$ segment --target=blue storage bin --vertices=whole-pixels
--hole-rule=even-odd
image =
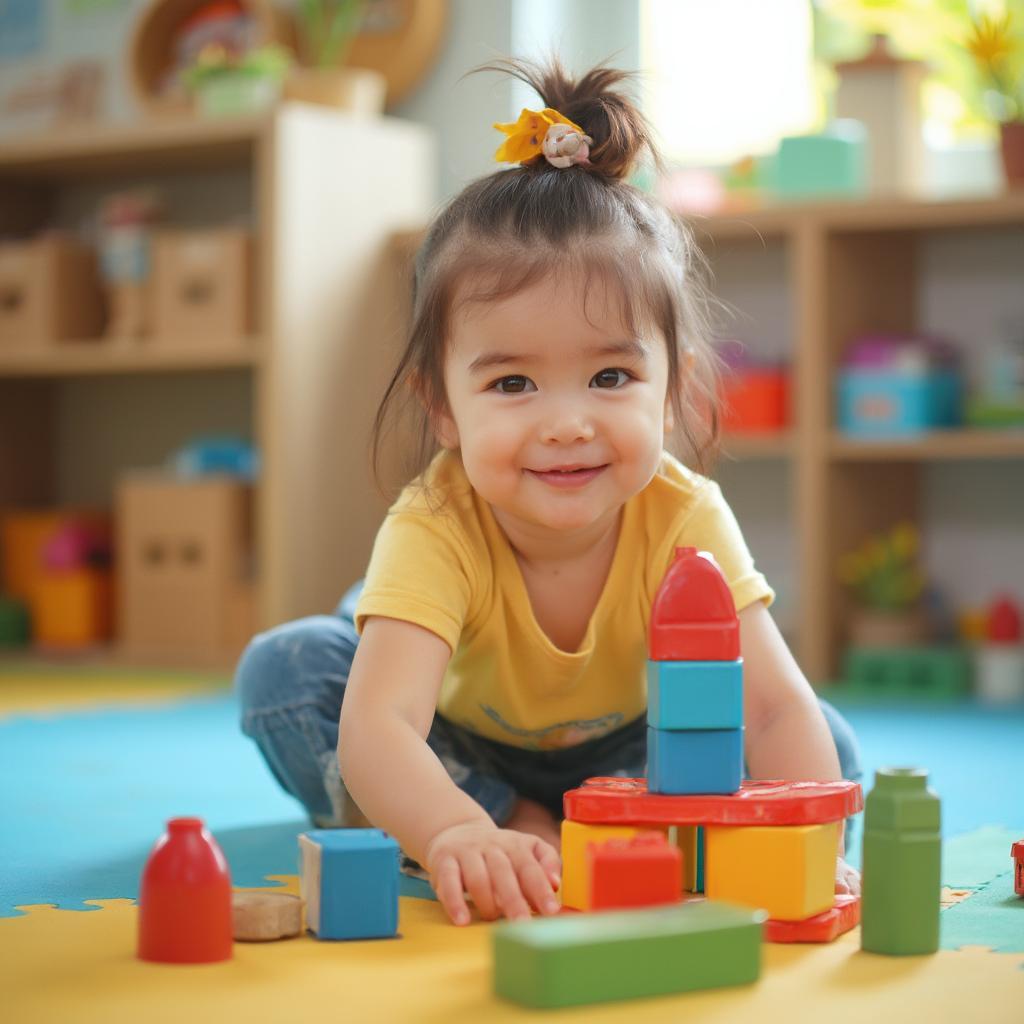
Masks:
[[[936,429],[958,426],[961,420],[962,384],[957,371],[947,368],[937,368],[924,373],[889,370],[851,368],[840,371],[837,389],[838,418],[841,430],[847,435],[864,438],[905,437]]]

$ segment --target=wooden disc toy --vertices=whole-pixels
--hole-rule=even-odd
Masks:
[[[234,939],[238,941],[271,941],[298,936],[302,930],[302,918],[304,903],[299,897],[285,893],[243,892],[235,891],[232,896],[232,907]]]

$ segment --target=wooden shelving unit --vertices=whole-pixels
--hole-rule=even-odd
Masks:
[[[92,209],[103,193],[150,183],[175,189],[176,213],[190,226],[194,205],[207,225],[226,213],[206,193],[208,184],[231,179],[230,197],[251,196],[245,218],[253,227],[256,243],[256,328],[253,337],[172,340],[159,346],[107,340],[67,343],[45,349],[14,346],[0,350],[0,506],[39,506],[111,499],[116,476],[143,454],[159,463],[175,444],[229,423],[257,441],[263,469],[256,489],[256,564],[260,619],[264,625],[332,608],[349,583],[359,576],[386,504],[369,479],[366,454],[369,423],[398,349],[396,313],[403,304],[388,242],[394,233],[422,223],[433,202],[433,140],[427,130],[406,121],[354,117],[312,106],[284,104],[268,116],[225,120],[169,119],[77,130],[0,143],[0,234],[30,235]]]
[[[923,246],[937,233],[961,239],[982,232],[1007,232],[1020,241],[1007,247],[1017,257],[1016,273],[1024,279],[1024,192],[988,198],[945,202],[903,201],[803,204],[695,219],[692,226],[713,265],[745,247],[761,252],[780,245],[785,253],[785,286],[793,313],[792,362],[795,394],[792,435],[775,440],[732,439],[732,454],[740,459],[785,453],[791,473],[792,525],[796,540],[799,659],[814,682],[834,678],[843,642],[847,603],[834,575],[839,556],[871,532],[888,526],[898,519],[918,521],[922,513],[923,479],[927,465],[945,461],[1024,460],[1024,431],[948,430],[905,441],[860,441],[842,436],[834,429],[833,381],[849,339],[870,332],[910,332],[918,329]],[[730,453],[730,438],[725,439],[724,452]]]

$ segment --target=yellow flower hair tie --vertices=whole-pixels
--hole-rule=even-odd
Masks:
[[[524,108],[516,122],[507,124],[495,123],[494,128],[505,133],[507,137],[495,154],[495,160],[499,162],[526,164],[543,155],[553,167],[566,168],[574,164],[589,164],[589,148],[594,141],[583,132],[582,128],[550,107],[538,112]]]

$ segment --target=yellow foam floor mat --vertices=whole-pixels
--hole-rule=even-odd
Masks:
[[[29,713],[56,714],[82,708],[112,704],[123,706],[143,705],[170,699],[181,699],[225,689],[231,684],[226,673],[198,673],[193,671],[151,670],[107,666],[87,667],[3,658],[0,662],[0,716]]]
[[[527,1020],[545,1015],[498,1001],[491,993],[490,929],[486,923],[458,929],[448,924],[438,903],[402,898],[399,939],[356,943],[323,943],[309,937],[268,944],[236,944],[234,959],[223,964],[191,966],[146,964],[134,958],[137,907],[129,900],[97,901],[98,912],[74,912],[36,906],[24,917],[0,920],[1,1018],[34,1024],[204,1024],[208,1021],[271,1022],[434,1022],[446,1024]],[[1019,1024],[1024,1018],[1024,957],[974,949],[939,953],[931,957],[889,958],[860,953],[857,930],[828,946],[765,946],[762,979],[748,987],[557,1011],[558,1021],[709,1022],[743,1021],[881,1024],[896,1023]],[[281,879],[295,893],[297,879]]]

